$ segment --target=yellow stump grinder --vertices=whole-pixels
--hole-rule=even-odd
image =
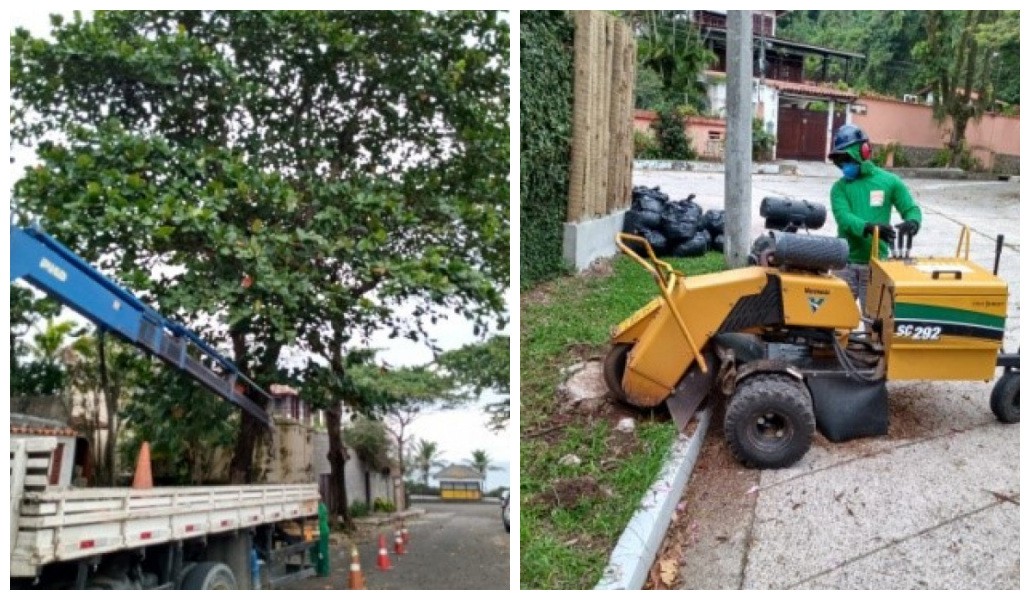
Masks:
[[[859,309],[846,282],[831,273],[847,264],[848,247],[840,238],[795,233],[799,228],[818,229],[825,219],[825,207],[803,201],[765,198],[760,209],[768,228],[778,230],[759,237],[752,248],[751,266],[689,278],[658,258],[644,238],[619,233],[618,247],[654,276],[661,294],[616,327],[604,367],[606,384],[617,399],[643,409],[665,404],[681,431],[707,398],[726,397],[724,433],[734,456],[746,466],[775,469],[793,464],[807,452],[816,429],[833,442],[888,433],[887,380],[992,380],[998,367],[1004,369],[990,396],[990,407],[998,419],[1006,423],[1019,422],[1019,353],[1005,354],[1002,349],[1008,294],[1007,284],[996,275],[1003,238],[998,239],[993,272],[969,260],[970,231],[963,227],[955,256],[910,258],[911,240],[900,236],[888,259],[872,258],[864,314]],[[873,248],[880,248],[875,232]]]

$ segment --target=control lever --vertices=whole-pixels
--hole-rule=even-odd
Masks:
[[[896,255],[891,254],[894,258],[906,260],[910,258],[910,257],[914,234],[906,228],[900,225],[896,227],[897,234],[896,239],[898,247]]]

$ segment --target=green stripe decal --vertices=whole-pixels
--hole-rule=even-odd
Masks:
[[[922,304],[898,303],[895,310],[895,319],[909,319],[953,322],[1002,329],[1004,328],[1005,318],[983,313],[960,309],[939,307]]]

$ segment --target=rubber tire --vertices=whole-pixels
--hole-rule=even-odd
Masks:
[[[633,344],[624,344],[615,344],[604,359],[603,367],[604,379],[609,390],[618,401],[626,402],[627,398],[622,386],[622,378],[626,368],[629,353],[633,347]]]
[[[815,430],[815,420],[812,400],[806,385],[789,375],[780,374],[758,373],[738,383],[735,391],[728,404],[724,421],[724,435],[735,458],[745,466],[763,469],[773,469],[786,467],[795,463],[809,450]],[[766,443],[756,439],[751,430],[757,419],[768,413],[772,413],[783,419],[786,432],[782,441]]]
[[[1019,371],[1006,371],[999,379],[992,389],[990,400],[991,409],[1000,422],[1007,423],[1020,423],[1019,408]]]
[[[201,562],[192,567],[182,581],[180,589],[193,590],[237,590],[237,583],[231,570],[227,565],[217,562]]]

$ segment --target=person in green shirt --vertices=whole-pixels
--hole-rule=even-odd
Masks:
[[[842,171],[842,177],[831,187],[831,209],[838,226],[838,236],[846,240],[849,248],[848,266],[836,274],[846,281],[863,309],[869,277],[869,264],[872,248],[872,235],[875,229],[879,231],[879,258],[887,258],[899,231],[913,236],[920,230],[922,213],[906,186],[899,177],[878,167],[870,160],[872,152],[868,136],[858,127],[849,124],[840,127],[834,135],[829,159]],[[896,209],[904,221],[895,228],[890,225],[892,207]]]

